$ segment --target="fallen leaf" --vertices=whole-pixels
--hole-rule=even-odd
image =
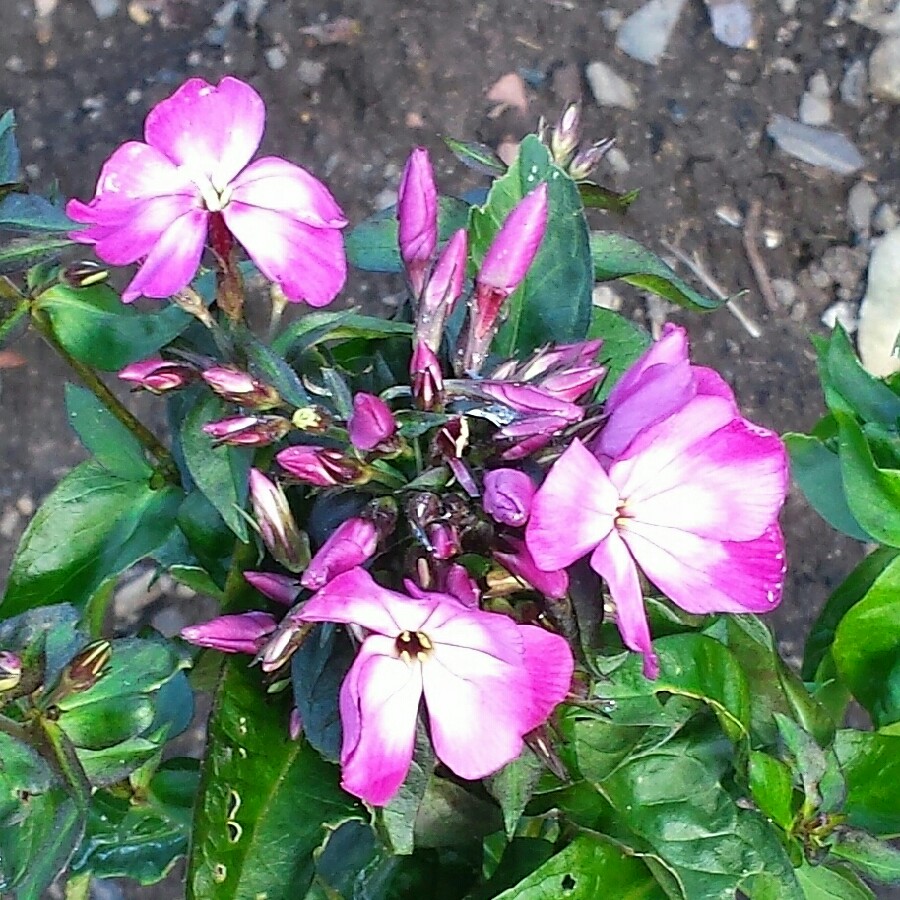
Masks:
[[[362,28],[359,20],[345,16],[340,16],[330,22],[319,25],[308,26],[300,29],[300,33],[311,37],[321,45],[340,44],[351,44],[362,34]]]
[[[513,108],[523,114],[527,114],[529,105],[526,87],[524,80],[518,73],[512,72],[501,77],[486,93],[487,99],[497,104],[488,114],[488,118],[497,118],[507,109]]]
[[[9,369],[21,367],[26,364],[26,359],[22,355],[15,351],[11,350],[0,350],[0,369]]]

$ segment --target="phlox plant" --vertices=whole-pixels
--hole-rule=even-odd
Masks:
[[[439,194],[427,149],[411,150],[393,208],[352,227],[329,189],[305,169],[278,157],[255,158],[266,120],[262,98],[244,81],[192,78],[148,113],[143,138],[120,146],[102,167],[94,197],[60,206],[28,192],[21,179],[12,112],[0,119],[0,227],[18,234],[0,244],[0,336],[7,341],[31,326],[70,364],[80,383],[65,386],[69,420],[90,455],[48,495],[20,540],[0,608],[0,893],[27,900],[62,878],[67,899],[90,897],[92,882],[122,877],[153,885],[186,855],[185,895],[198,900],[364,898],[641,898],[789,900],[874,897],[868,882],[897,883],[900,856],[889,840],[900,833],[900,383],[865,374],[842,331],[817,344],[828,413],[813,434],[782,437],[742,416],[731,388],[715,370],[693,364],[685,328],[669,323],[656,341],[620,314],[591,305],[593,284],[615,278],[699,313],[718,308],[643,246],[614,231],[590,231],[586,208],[622,213],[632,201],[590,180],[610,141],[583,146],[578,105],[524,139],[511,166],[473,142],[447,141],[457,158],[486,177],[486,188],[466,201]],[[789,485],[788,450],[797,482],[827,523],[876,548],[824,606],[798,674],[785,662],[761,616],[785,601],[785,546],[778,519]],[[138,562],[220,603],[219,613],[185,627],[179,636],[115,634],[108,608],[118,578]],[[407,297],[390,319],[338,305],[349,267],[402,277]],[[111,378],[166,405],[168,435],[153,434],[108,387]],[[213,694],[201,758],[177,755],[171,743],[193,721],[196,692]],[[109,268],[132,265],[121,294]]]

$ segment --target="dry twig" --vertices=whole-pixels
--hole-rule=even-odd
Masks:
[[[779,304],[774,292],[766,267],[758,248],[757,241],[758,229],[762,207],[762,202],[756,197],[751,203],[745,222],[742,236],[743,244],[747,257],[762,295],[769,310],[776,313],[779,309]]]

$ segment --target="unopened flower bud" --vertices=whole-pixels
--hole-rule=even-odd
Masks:
[[[587,179],[601,161],[615,144],[615,138],[609,138],[598,142],[578,152],[569,164],[567,172],[574,181],[582,181]]]
[[[574,156],[581,138],[581,106],[579,102],[573,102],[565,109],[550,135],[549,142],[550,149],[555,163],[564,169]]]
[[[526,473],[516,469],[502,468],[487,472],[484,478],[484,509],[495,521],[514,527],[523,527],[527,522],[533,497],[536,490],[534,483]]]
[[[291,424],[298,430],[316,433],[325,433],[331,424],[333,418],[325,409],[315,406],[309,406],[296,409],[291,418]]]
[[[290,431],[291,425],[290,421],[280,416],[234,416],[203,425],[203,431],[211,436],[217,445],[248,446],[266,446],[279,440]]]
[[[435,353],[439,350],[445,322],[462,293],[465,279],[468,248],[466,229],[459,229],[448,241],[439,257],[420,297],[416,310],[415,335],[414,340],[425,342]]]
[[[399,247],[413,294],[417,297],[421,294],[437,243],[438,231],[437,221],[438,199],[432,168],[427,149],[420,147],[413,150],[408,159],[399,185],[397,209]]]
[[[603,342],[602,339],[593,339],[574,343],[545,346],[537,350],[519,366],[512,360],[513,369],[507,369],[508,363],[502,365],[490,376],[496,380],[508,380],[533,381],[546,374],[562,370],[578,369],[594,365]],[[507,374],[498,374],[502,368]]]
[[[201,376],[217,395],[228,401],[250,409],[261,410],[270,409],[280,405],[282,399],[274,388],[255,379],[247,373],[228,366],[216,366],[203,371]]]
[[[64,268],[59,276],[61,280],[72,287],[83,288],[105,282],[109,276],[109,270],[102,267],[95,262],[84,260],[70,265]]]
[[[410,365],[410,373],[412,381],[412,391],[418,407],[424,410],[431,410],[440,405],[442,401],[443,379],[440,363],[434,351],[425,342],[419,342],[415,346]]]
[[[317,590],[323,587],[336,576],[368,561],[376,552],[378,541],[377,530],[373,522],[357,517],[346,520],[337,527],[315,554],[301,578],[301,584],[311,590]]]
[[[246,581],[266,597],[286,606],[290,606],[295,601],[301,590],[300,581],[289,576],[259,571],[245,571],[243,575]]]
[[[359,391],[353,398],[353,411],[348,422],[348,429],[351,442],[358,450],[371,451],[388,442],[394,435],[398,426],[388,405],[377,396]]]
[[[277,485],[257,469],[251,468],[249,477],[250,495],[256,521],[265,544],[276,560],[290,570],[296,572],[302,571],[310,561],[309,541],[306,534],[298,529],[285,494],[281,486]]]
[[[289,614],[280,624],[275,632],[262,647],[257,654],[256,659],[260,661],[262,670],[267,673],[277,670],[287,663],[296,650],[300,647],[316,624],[299,622]]]
[[[462,550],[457,530],[453,525],[443,522],[433,522],[426,527],[427,547],[430,553],[438,560],[448,560],[460,554]]]
[[[118,372],[118,377],[134,385],[134,389],[144,389],[155,394],[160,394],[183,387],[195,379],[197,372],[191,367],[184,364],[168,361],[161,358],[152,358],[130,364]]]
[[[500,382],[486,380],[478,383],[481,391],[524,417],[552,415],[571,423],[580,421],[584,414],[584,410],[573,402],[561,399],[538,385],[512,382]]]
[[[588,392],[594,389],[606,374],[606,367],[598,365],[560,371],[549,375],[542,379],[540,383],[541,388],[559,399],[571,402],[576,401]]]
[[[522,282],[537,253],[544,236],[548,213],[547,184],[542,183],[518,203],[507,217],[488,249],[475,280],[475,289],[471,304],[469,332],[463,356],[463,369],[472,375],[479,372],[487,355],[493,336],[500,324],[500,312],[505,301]]]
[[[511,574],[525,582],[543,595],[551,599],[560,599],[566,596],[568,589],[568,575],[564,569],[547,572],[538,568],[524,541],[513,537],[504,537],[505,548],[494,551],[494,556]]]
[[[61,683],[67,687],[66,693],[86,691],[98,682],[103,675],[112,655],[112,646],[109,640],[102,639],[93,642],[84,648],[73,658],[64,671]]]
[[[315,445],[297,445],[285,449],[276,454],[276,460],[283,469],[298,480],[313,485],[322,487],[364,483],[369,480],[366,467],[361,463],[344,455],[341,451]]]
[[[17,654],[7,651],[0,651],[0,695],[4,692],[9,691],[18,686],[22,677],[22,662],[20,658]]]
[[[227,653],[239,653],[256,654],[266,642],[267,635],[271,634],[278,626],[274,617],[267,613],[255,611],[246,613],[221,616],[200,624],[189,626],[182,629],[180,634],[183,639],[193,644]]]
[[[296,741],[300,738],[303,732],[302,720],[298,709],[295,706],[291,711],[289,721],[289,735],[291,739]]]

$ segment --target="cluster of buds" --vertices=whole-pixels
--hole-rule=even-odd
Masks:
[[[611,150],[615,143],[615,138],[609,138],[581,147],[582,115],[580,102],[573,102],[566,108],[555,125],[551,128],[542,120],[538,129],[541,140],[549,148],[554,162],[565,171],[577,182],[587,180],[605,155]]]

